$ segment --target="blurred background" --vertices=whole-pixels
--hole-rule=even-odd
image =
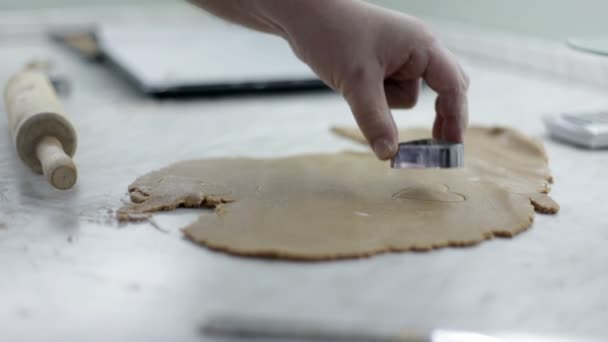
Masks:
[[[372,2],[420,16],[479,25],[494,29],[525,33],[552,39],[563,39],[569,36],[607,34],[606,15],[608,11],[608,1],[604,0],[466,0],[457,1],[446,0],[370,0]],[[0,10],[11,10],[58,7],[132,6],[138,4],[147,6],[164,5],[178,2],[165,0],[80,0],[1,0],[0,5]]]

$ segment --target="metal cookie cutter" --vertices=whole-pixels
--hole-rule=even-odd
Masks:
[[[399,143],[398,152],[391,162],[391,167],[395,169],[414,168],[460,168],[464,166],[464,147],[462,143],[451,143],[433,139],[424,139]]]

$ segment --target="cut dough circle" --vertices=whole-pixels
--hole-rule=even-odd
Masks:
[[[240,255],[308,260],[320,260],[368,256],[389,251],[424,251],[447,246],[470,246],[495,236],[510,237],[528,228],[533,220],[535,210],[547,213],[557,212],[559,205],[546,195],[550,178],[546,155],[541,145],[511,130],[479,127],[469,129],[466,143],[465,168],[450,170],[394,170],[368,153],[313,154],[273,159],[228,158],[184,161],[140,177],[129,188],[132,202],[118,211],[119,218],[126,220],[159,210],[170,210],[180,206],[216,208],[214,213],[201,215],[198,220],[183,229],[184,234],[193,241],[217,250]],[[403,130],[399,135],[407,140],[429,135],[426,130]],[[336,129],[337,133],[361,141],[360,133],[351,129]]]

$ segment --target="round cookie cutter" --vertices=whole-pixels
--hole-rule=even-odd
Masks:
[[[451,143],[439,140],[431,139],[423,139],[400,143],[398,147],[398,152],[391,161],[391,168],[398,169],[410,169],[414,168],[418,169],[433,168],[460,168],[464,166],[464,145],[461,143]]]

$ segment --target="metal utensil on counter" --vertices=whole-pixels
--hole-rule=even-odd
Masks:
[[[266,341],[270,340],[293,341],[330,342],[461,342],[598,342],[589,340],[545,337],[536,335],[507,333],[507,334],[488,335],[474,332],[445,330],[389,332],[369,329],[357,329],[305,322],[286,320],[265,319],[256,317],[234,316],[214,316],[205,321],[202,327],[202,331],[206,336],[246,340]]]
[[[278,320],[239,316],[215,316],[207,320],[203,326],[204,335],[219,337],[244,339],[301,341],[354,342],[430,342],[426,333],[420,332],[414,333],[409,336],[399,336],[389,333],[359,329],[355,330],[349,327],[344,328],[298,321]]]

